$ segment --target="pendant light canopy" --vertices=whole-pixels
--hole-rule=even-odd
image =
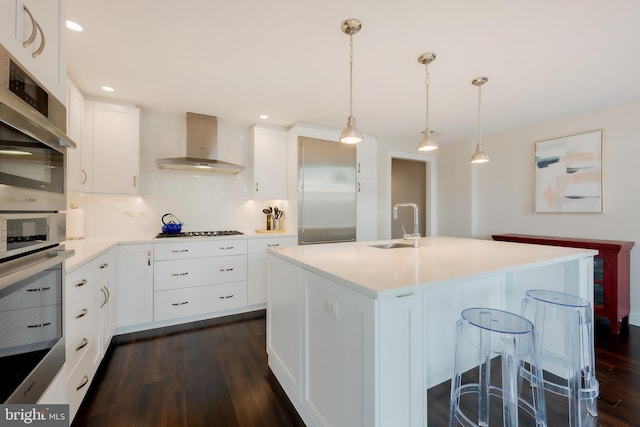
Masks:
[[[349,36],[350,53],[349,58],[350,63],[349,70],[349,115],[346,128],[343,131],[340,137],[339,141],[343,143],[352,144],[362,142],[363,138],[361,133],[356,127],[355,118],[352,114],[352,106],[353,98],[352,94],[353,82],[353,35],[358,33],[361,29],[362,25],[360,21],[352,18],[344,20],[341,25],[341,31]]]
[[[488,81],[488,77],[478,77],[473,79],[471,83],[478,87],[478,114],[477,145],[475,153],[472,156],[470,160],[471,163],[485,163],[490,161],[489,156],[484,152],[482,144],[481,133],[481,118],[480,114],[481,110],[481,86]]]
[[[424,134],[417,147],[418,151],[432,151],[438,149],[437,141],[435,137],[434,132],[429,129],[429,91],[430,77],[428,69],[429,64],[436,59],[436,55],[431,52],[422,54],[418,58],[418,63],[425,65],[425,76],[426,98],[426,124]]]

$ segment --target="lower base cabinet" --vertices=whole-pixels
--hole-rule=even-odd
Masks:
[[[110,249],[69,273],[65,276],[65,304],[64,331],[66,347],[65,352],[65,365],[40,399],[38,403],[49,404],[69,404],[69,417],[73,419],[91,383],[113,335],[114,328],[113,317],[115,288],[115,277],[116,249]]]
[[[247,286],[246,281],[202,286],[183,289],[175,289],[155,292],[154,299],[154,317],[155,321],[160,321],[177,318],[191,316],[216,311],[226,310],[246,306],[246,294]]]
[[[247,303],[249,306],[266,304],[267,300],[268,274],[267,249],[270,248],[286,246],[297,246],[297,237],[270,237],[268,238],[252,239],[248,241],[248,280]]]

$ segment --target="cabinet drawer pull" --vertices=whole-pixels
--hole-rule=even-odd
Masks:
[[[279,243],[275,243],[273,244],[269,244],[266,246],[271,247],[277,247],[281,245]]]
[[[77,319],[79,319],[87,315],[88,314],[88,310],[85,308],[83,308],[81,312],[74,317]]]
[[[76,346],[76,351],[79,351],[86,347],[88,344],[88,340],[85,338],[83,338],[81,343],[77,348]]]
[[[257,194],[259,191],[259,184],[260,183],[256,182],[255,191]]]
[[[100,290],[104,296],[104,300],[100,306],[100,308],[102,308],[108,303],[109,297],[109,292],[107,288],[106,287],[102,287]]]
[[[172,273],[171,276],[173,277],[177,277],[186,276],[190,273],[186,272],[182,272],[184,273]]]
[[[25,290],[28,292],[37,292],[46,291],[51,289],[51,287],[44,287],[42,288],[35,288]]]
[[[185,302],[173,303],[170,305],[174,306],[178,306],[185,305],[189,303],[189,301],[183,301]]]
[[[360,193],[361,191],[361,184],[359,181],[357,184],[357,192]]]
[[[188,249],[175,249],[170,252],[174,253],[185,253],[189,251]]]
[[[45,323],[30,325],[26,326],[29,328],[40,328],[45,327],[51,325],[51,322],[47,322]]]
[[[99,268],[102,269],[106,268],[110,265],[108,263],[104,263],[100,265]]]
[[[87,280],[86,279],[82,279],[82,280],[76,283],[75,286],[76,287],[81,287],[86,285],[87,284]]]
[[[89,379],[87,375],[84,375],[80,384],[76,387],[76,391],[78,391],[85,386],[86,386],[89,381]]]
[[[233,250],[234,248],[234,246],[230,246],[228,247],[221,247],[218,249],[223,250]]]
[[[230,294],[232,295],[220,296],[219,299],[226,299],[233,298],[234,296],[234,294]]]
[[[83,177],[81,181],[81,185],[84,185],[87,181],[88,177],[85,169],[81,169],[81,170]]]
[[[221,272],[227,272],[232,271],[235,269],[233,268],[222,268],[218,270]]]
[[[361,167],[360,162],[357,162],[357,174],[360,174],[361,170]]]
[[[412,296],[415,294],[413,293],[406,293],[408,294],[403,294],[395,296],[398,298],[403,298],[407,297]]]
[[[137,176],[135,175],[133,175],[133,187],[137,187]]]

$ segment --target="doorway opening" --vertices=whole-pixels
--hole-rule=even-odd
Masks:
[[[427,222],[427,180],[428,166],[426,161],[400,158],[391,158],[391,210],[397,203],[416,203],[419,210],[419,220],[418,222],[419,232],[423,237],[428,235]],[[408,208],[400,208],[398,211],[398,219],[394,220],[391,215],[391,239],[403,238],[403,225],[408,233],[413,232],[414,223],[413,210]]]

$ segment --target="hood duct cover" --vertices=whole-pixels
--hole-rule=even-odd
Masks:
[[[167,169],[189,171],[207,173],[237,174],[245,169],[244,166],[233,164],[215,159],[217,152],[217,117],[188,112],[186,114],[187,124],[186,157],[157,159],[156,163],[159,169]]]

